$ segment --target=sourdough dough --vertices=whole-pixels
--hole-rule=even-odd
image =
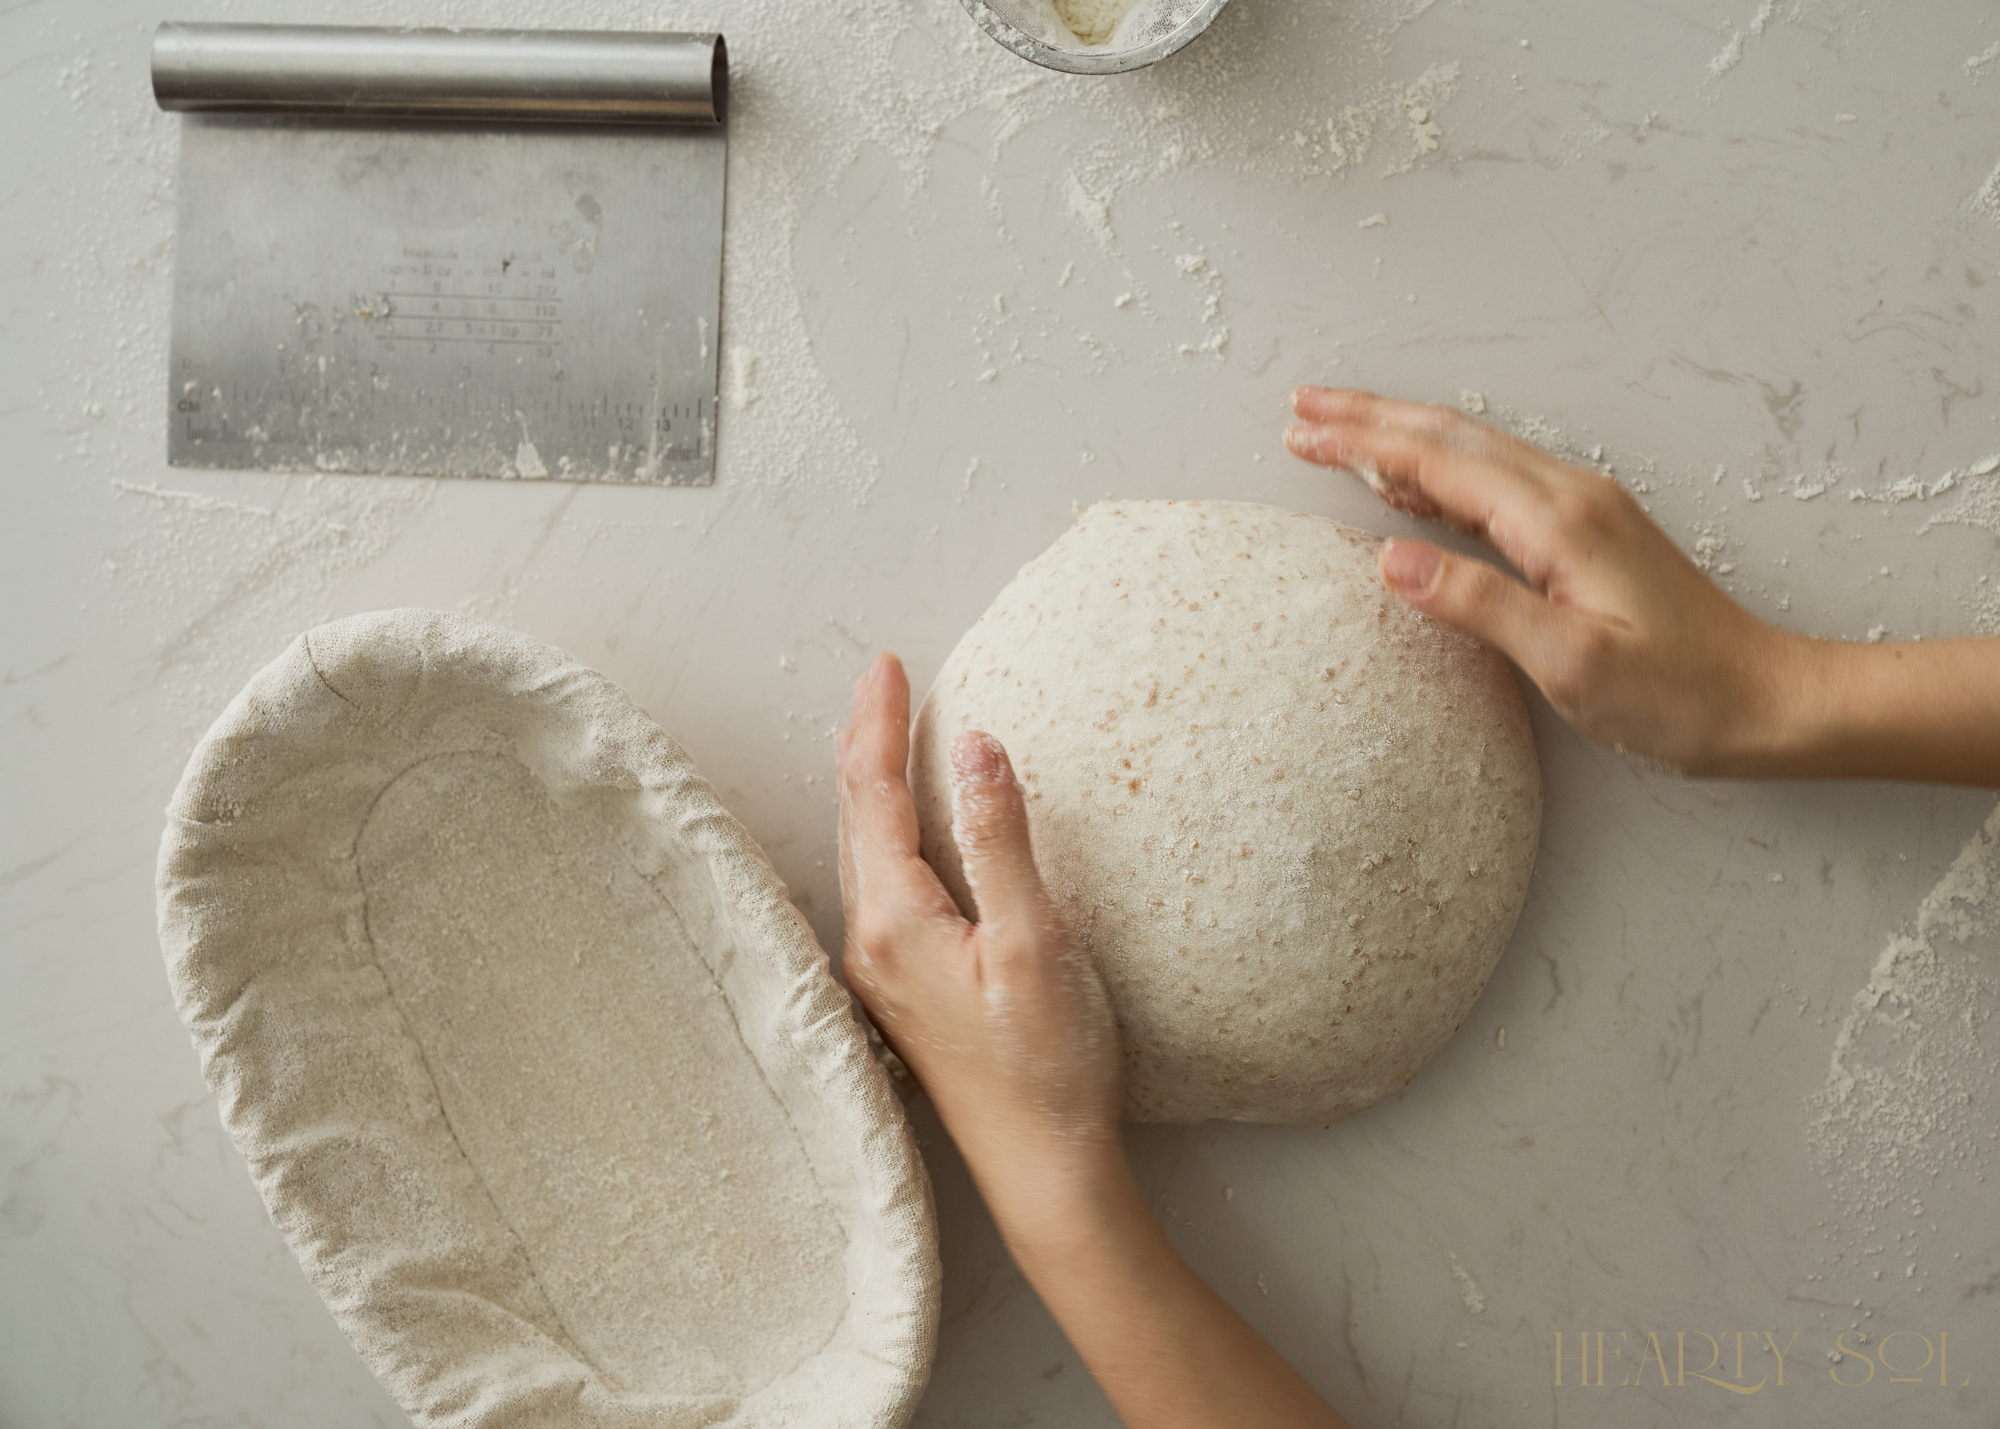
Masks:
[[[1024,784],[1038,861],[1072,928],[1094,952],[1119,1019],[1126,1068],[1125,1115],[1139,1121],[1329,1122],[1362,1109],[1408,1081],[1462,1023],[1503,949],[1524,899],[1540,826],[1540,777],[1524,707],[1505,662],[1476,642],[1424,620],[1380,588],[1374,537],[1325,519],[1245,503],[1128,501],[1098,504],[1016,577],[950,655],[915,720],[912,770],[925,852],[968,912],[972,908],[949,829],[948,745],[963,730],[984,729],[1007,745]]]
[[[223,1114],[278,1225],[362,1356],[420,1425],[677,1429],[699,1425],[901,1425],[922,1390],[935,1337],[938,1271],[929,1187],[897,1100],[817,945],[760,852],[669,737],[602,676],[515,632],[448,614],[392,610],[310,630],[240,694],[197,750],[173,802],[160,865],[160,927],[175,995]]]

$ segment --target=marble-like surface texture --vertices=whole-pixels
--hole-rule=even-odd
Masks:
[[[1489,417],[1614,470],[1750,609],[1792,628],[1851,638],[1961,633],[2000,625],[2000,423],[1992,285],[2000,275],[2000,12],[1989,1],[1681,0],[1627,7],[1568,0],[1236,0],[1195,47],[1152,72],[1097,81],[1039,74],[980,37],[955,1],[233,1],[165,14],[125,0],[11,0],[0,11],[0,427],[6,499],[0,563],[0,1422],[9,1426],[396,1425],[402,1418],[342,1339],[272,1229],[217,1119],[169,1000],[153,932],[152,870],[163,808],[193,741],[230,695],[309,623],[386,604],[459,608],[516,625],[607,671],[679,737],[766,848],[828,944],[839,938],[830,742],[852,678],[876,649],[899,650],[920,689],[990,596],[1086,502],[1106,496],[1224,496],[1297,506],[1391,533],[1409,529],[1354,483],[1293,464],[1276,441],[1290,386],[1316,378],[1486,407]],[[1580,741],[1533,701],[1548,790],[1541,863],[1518,933],[1463,1032],[1408,1091],[1333,1129],[1148,1128],[1130,1139],[1154,1201],[1193,1261],[1360,1425],[1990,1425],[2000,1420],[2000,1188],[1994,1181],[1996,940],[1977,886],[1992,795],[1951,789],[1695,783],[1645,771]],[[719,484],[704,491],[210,473],[163,465],[176,121],[153,110],[144,79],[153,21],[219,18],[724,29],[736,61]],[[1110,1410],[1005,1255],[934,1121],[919,1112],[943,1212],[948,1317],[922,1425],[1112,1424]]]

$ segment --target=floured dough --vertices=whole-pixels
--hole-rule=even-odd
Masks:
[[[983,728],[1007,745],[1026,789],[1037,858],[1074,931],[1086,939],[1107,981],[1125,1048],[1127,1118],[1143,1121],[1329,1122],[1364,1108],[1409,1080],[1461,1023],[1497,962],[1523,902],[1539,833],[1540,777],[1524,707],[1505,662],[1476,642],[1423,619],[1380,588],[1374,537],[1328,520],[1245,503],[1125,501],[1099,504],[1015,578],[950,655],[915,720],[912,768],[925,852],[964,907],[971,907],[949,828],[948,747],[960,731]]]
[[[938,1271],[928,1184],[898,1104],[820,950],[760,852],[671,740],[603,677],[516,633],[454,615],[392,610],[311,630],[238,696],[197,750],[171,809],[160,869],[161,932],[176,998],[221,1108],[277,1223],[355,1345],[419,1425],[499,1426],[899,1425],[922,1391],[935,1336]]]

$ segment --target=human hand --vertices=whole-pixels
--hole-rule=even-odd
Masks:
[[[918,850],[918,822],[908,780],[910,690],[900,662],[884,653],[856,685],[853,726],[839,737],[840,865],[846,924],[844,967],[848,981],[887,1040],[927,1092],[999,1217],[1042,1188],[1035,1183],[1090,1167],[1106,1153],[1118,1155],[1119,1060],[1116,1028],[1095,966],[1064,925],[1033,862],[1024,800],[1005,750],[987,734],[965,733],[951,747],[953,830],[977,907],[978,923],[968,923]]]
[[[1023,798],[1004,748],[984,733],[961,734],[951,748],[953,829],[979,922],[969,924],[919,852],[918,820],[908,781],[910,691],[899,661],[885,653],[857,683],[853,724],[838,740],[846,980],[928,1093],[978,1183],[1009,1248],[1127,1424],[1176,1429],[1255,1424],[1273,1429],[1346,1429],[1346,1421],[1185,1263],[1150,1212],[1118,1140],[1119,1056],[1115,1024],[1096,967],[1059,918],[1034,864]]]
[[[1735,604],[1682,554],[1622,487],[1443,407],[1393,401],[1360,392],[1303,386],[1292,394],[1298,421],[1285,432],[1288,447],[1306,460],[1356,471],[1391,506],[1487,539],[1527,579],[1525,586],[1493,565],[1419,541],[1391,539],[1379,555],[1379,569],[1386,586],[1425,614],[1491,643],[1516,662],[1569,723],[1600,743],[1696,773],[1772,773],[1812,642],[1766,625]]]

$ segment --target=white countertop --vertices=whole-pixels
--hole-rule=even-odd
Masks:
[[[0,11],[0,451],[6,452],[0,717],[0,1423],[19,1426],[402,1424],[295,1267],[222,1131],[170,1002],[154,936],[151,874],[164,806],[193,741],[232,693],[304,626],[387,604],[459,608],[518,626],[606,670],[680,739],[769,852],[828,945],[839,935],[829,737],[866,658],[895,648],[920,687],[998,588],[1087,502],[1109,495],[1257,499],[1404,531],[1358,484],[1293,463],[1276,440],[1292,384],[1322,379],[1448,402],[1478,392],[1492,418],[1610,465],[1755,613],[1796,629],[1855,638],[2000,629],[2000,475],[1970,475],[1999,451],[2000,11],[1984,0],[1867,7],[1838,0],[1234,2],[1204,39],[1152,72],[1092,81],[1041,74],[983,38],[953,0],[751,3],[235,4],[161,13],[124,0],[25,0]],[[1684,782],[1585,745],[1534,701],[1548,795],[1538,876],[1511,948],[1461,1034],[1406,1093],[1331,1131],[1208,1126],[1132,1132],[1141,1172],[1190,1259],[1364,1429],[1390,1425],[1992,1425],[2000,1415],[2000,1184],[1994,1177],[1996,936],[1935,933],[1873,1008],[1852,1001],[1994,808],[1992,795],[1932,788]],[[145,85],[150,25],[166,17],[724,30],[735,62],[719,482],[704,490],[211,473],[163,463],[176,126]],[[919,1114],[942,1210],[947,1319],[922,1425],[1105,1424],[1111,1412],[1008,1258],[933,1120]],[[1602,1332],[1607,1387],[1579,1386],[1578,1334]],[[1822,1122],[1842,1030],[1858,1088]],[[1947,1338],[1948,1382],[1889,1383]]]

